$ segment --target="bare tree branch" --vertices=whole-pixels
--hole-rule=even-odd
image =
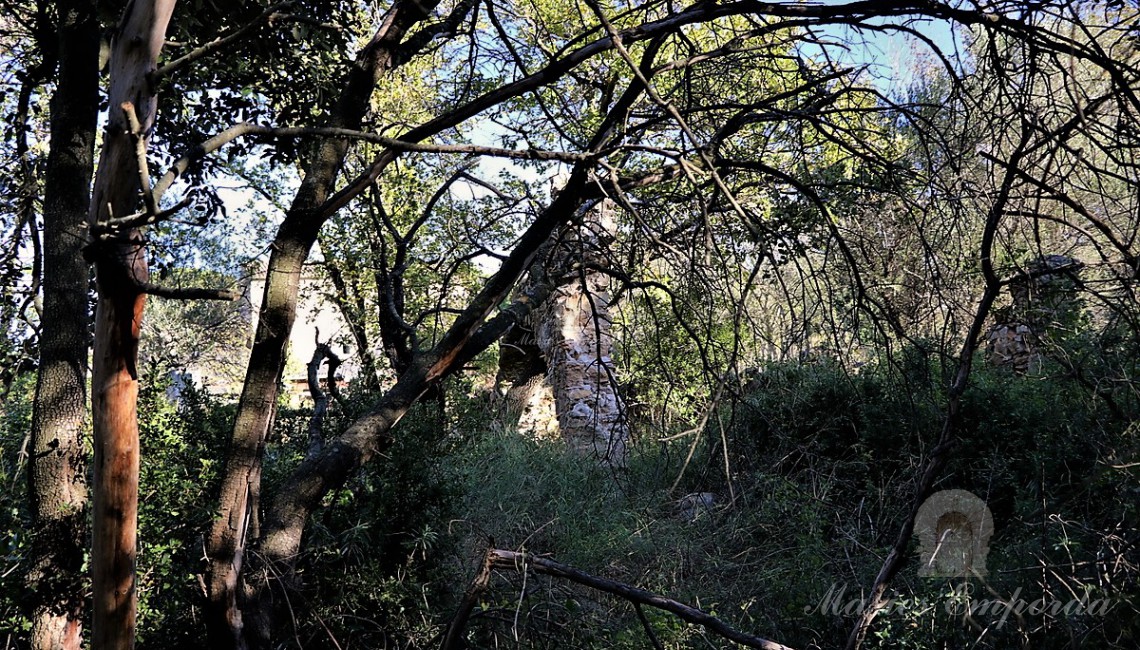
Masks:
[[[239,294],[233,290],[223,289],[198,288],[186,287],[166,287],[147,282],[138,282],[137,287],[141,292],[159,297],[183,300],[206,300],[235,301],[239,298]]]
[[[715,634],[744,646],[764,650],[792,650],[788,646],[737,630],[720,619],[701,610],[672,599],[623,583],[595,576],[549,559],[531,554],[491,548],[488,552],[491,566],[496,568],[524,572],[531,569],[539,573],[569,580],[579,584],[624,598],[636,604],[649,606],[669,612],[691,624],[700,625]]]

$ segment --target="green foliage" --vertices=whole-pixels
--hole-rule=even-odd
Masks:
[[[450,529],[459,495],[455,470],[449,463],[452,443],[435,404],[423,404],[402,419],[390,447],[374,462],[328,498],[307,532],[306,549],[297,569],[303,583],[292,604],[297,614],[296,638],[306,647],[327,645],[334,639],[343,647],[427,647],[439,621],[434,617],[446,613],[449,596],[460,579],[443,562],[454,540]],[[266,468],[267,490],[272,490],[305,453],[310,410],[280,411],[275,429],[280,436]],[[372,406],[372,397],[348,394],[342,408],[332,408],[323,428],[329,434],[337,433]]]
[[[139,360],[149,391],[166,386],[172,373],[179,374],[194,370],[197,375],[209,381],[214,390],[237,393],[245,374],[247,326],[241,307],[237,302],[209,300],[184,301],[172,300],[155,300],[148,304],[145,318],[146,334],[140,344]],[[235,283],[233,278],[218,272],[199,269],[183,268],[163,274],[155,280],[167,286],[187,286],[232,288]]]
[[[594,574],[639,586],[706,609],[743,629],[780,639],[796,638],[802,610],[828,589],[828,572],[839,552],[826,541],[832,528],[825,502],[808,499],[813,487],[798,478],[749,474],[739,487],[735,506],[725,508],[726,494],[717,494],[718,505],[687,516],[679,498],[669,496],[669,487],[683,463],[683,456],[651,444],[635,448],[626,472],[618,477],[592,460],[569,454],[557,443],[524,439],[508,431],[480,435],[457,460],[466,471],[464,556],[475,558],[491,537],[496,546],[543,554]],[[502,573],[482,604],[484,615],[471,626],[469,637],[475,647],[492,647],[519,636],[523,647],[628,648],[645,648],[650,642],[629,603],[564,581]],[[647,607],[645,611],[659,641],[668,648],[728,647],[723,640],[667,614]],[[813,489],[829,490],[817,482]]]
[[[448,529],[459,490],[454,470],[447,465],[449,443],[437,415],[427,406],[406,417],[388,456],[333,495],[312,528],[300,571],[305,586],[297,596],[298,638],[320,647],[332,635],[340,641],[376,648],[388,643],[423,645],[434,632],[436,620],[424,617],[423,600],[440,603],[462,579],[442,564],[453,541]],[[139,517],[139,647],[197,648],[204,637],[201,582],[203,542],[215,515],[214,506],[234,408],[192,385],[181,387],[177,402],[168,397],[169,380],[158,374],[145,382],[140,396],[141,486]],[[0,574],[0,639],[19,648],[26,641],[29,628],[22,608],[28,517],[21,445],[29,428],[34,374],[23,374],[12,389],[0,420]],[[308,409],[280,412],[265,471],[267,490],[272,490],[306,451]],[[370,404],[364,401],[348,401],[348,410],[334,409],[326,430],[337,431]]]
[[[141,467],[140,478],[138,578],[139,608],[139,642],[142,647],[196,647],[204,634],[201,624],[202,593],[199,581],[204,535],[212,522],[224,448],[228,437],[233,409],[191,385],[182,389],[177,404],[167,397],[169,380],[160,375],[144,383],[139,402]]]
[[[733,489],[724,484],[724,449],[714,428],[707,431],[676,493],[668,490],[684,464],[689,440],[636,446],[626,471],[617,477],[591,460],[568,454],[558,443],[531,440],[500,430],[473,408],[457,423],[470,437],[447,461],[461,472],[464,497],[456,555],[469,576],[489,538],[499,547],[544,554],[587,571],[693,603],[743,629],[798,647],[840,646],[854,621],[862,591],[871,583],[913,500],[913,480],[942,423],[942,374],[934,361],[909,349],[893,364],[869,364],[854,372],[828,361],[767,366],[748,381],[735,414],[723,412]],[[985,583],[918,579],[916,544],[894,586],[890,608],[875,626],[868,648],[1009,647],[1028,635],[1035,647],[1067,647],[1068,638],[1082,639],[1086,647],[1124,647],[1136,624],[1137,577],[1123,531],[1136,531],[1135,484],[1125,472],[1107,470],[1099,462],[1108,449],[1136,435],[1080,386],[1059,373],[1017,379],[1004,370],[981,365],[965,398],[959,444],[939,489],[966,488],[989,502],[996,524]],[[627,602],[558,580],[499,572],[467,634],[475,648],[518,642],[521,647],[640,648],[649,644],[641,624]],[[1076,594],[1113,599],[1112,617],[1057,613],[1032,622],[1003,619],[993,603],[1016,596],[1028,604],[1041,597],[1064,606]],[[667,648],[728,647],[725,642],[671,616],[646,609],[657,639]],[[681,506],[685,492],[712,492],[717,504],[691,518]],[[1091,586],[1112,571],[1112,590]],[[1124,560],[1111,570],[1107,556]],[[1040,566],[1053,572],[1041,581]]]
[[[255,122],[288,125],[304,123],[326,113],[337,97],[335,85],[342,77],[342,67],[353,40],[361,33],[355,28],[367,29],[358,3],[300,1],[278,13],[288,16],[246,34],[237,53],[187,65],[178,74],[165,79],[161,90],[163,105],[156,131],[161,143],[178,154],[232,124],[234,115]],[[169,36],[179,44],[165,52],[171,60],[188,53],[194,48],[255,21],[269,3],[256,2],[232,4],[213,0],[179,3]],[[281,142],[274,156],[280,160],[289,160],[297,154],[296,147]],[[238,158],[252,149],[252,143],[236,142],[226,152]]]
[[[17,376],[0,410],[0,636],[5,646],[18,645],[21,638],[25,638],[31,626],[20,603],[26,598],[23,576],[27,568],[24,558],[28,552],[30,515],[27,496],[27,474],[26,437],[31,426],[32,404],[36,378],[34,373],[25,373]]]
[[[1131,293],[1135,204],[1128,101],[1101,103],[1101,82],[1082,36],[1065,36],[1085,59],[1079,79],[1051,35],[1023,48],[1049,53],[1030,63],[1016,41],[1033,35],[984,37],[1013,18],[976,28],[977,62],[945,61],[976,74],[922,78],[902,105],[885,98],[862,65],[829,58],[853,46],[808,4],[788,23],[773,15],[724,15],[745,5],[726,5],[653,41],[652,94],[629,107],[594,169],[629,178],[677,164],[674,180],[620,192],[610,266],[621,297],[619,374],[643,408],[629,469],[614,473],[551,443],[516,437],[463,386],[446,414],[422,406],[404,418],[379,457],[328,496],[306,531],[289,631],[299,646],[431,647],[487,538],[696,604],[734,624],[795,646],[839,646],[852,621],[820,603],[841,584],[854,593],[870,583],[912,505],[914,484],[944,422],[945,378],[927,354],[907,349],[897,365],[877,360],[885,338],[942,337],[931,349],[945,352],[976,300],[979,226],[985,214],[1003,214],[993,258],[1003,275],[1055,247],[1088,257],[1103,305],[1097,313],[1074,305],[1043,345],[1062,360],[1024,378],[980,365],[963,400],[952,461],[936,487],[969,489],[989,502],[997,523],[986,593],[1049,598],[1078,593],[1127,601],[1110,620],[1060,616],[979,629],[941,604],[971,602],[959,584],[917,579],[912,562],[895,583],[896,604],[873,631],[878,647],[1040,646],[1129,644],[1137,626],[1136,394],[1130,394],[1136,356],[1134,316],[1114,292]],[[415,52],[416,35],[444,26],[451,2],[400,37],[406,45],[385,68],[362,128],[393,136],[540,69],[542,83],[424,141],[581,151],[634,76],[617,52],[565,58],[604,33],[596,7],[619,29],[704,10],[651,2],[634,6],[537,0],[530,3],[474,3],[475,13]],[[419,349],[430,347],[549,198],[542,185],[558,166],[544,161],[485,167],[451,154],[405,156],[382,171],[366,200],[352,202],[321,229],[326,266],[343,273],[342,299],[366,338],[407,336]],[[212,336],[202,324],[224,321],[216,305],[191,303],[150,310],[146,328],[169,330],[142,362],[152,370],[141,399],[142,479],[138,589],[140,646],[198,647],[202,637],[199,576],[233,409],[190,386],[175,404],[166,397],[165,368],[183,366],[213,343],[231,357],[237,330]],[[328,123],[354,45],[365,43],[384,6],[301,0],[224,52],[155,82],[162,97],[151,170],[236,121],[294,127]],[[189,211],[146,235],[156,279],[166,284],[225,285],[221,270],[265,243],[270,202],[282,212],[294,179],[306,172],[315,138],[241,138],[187,171]],[[538,576],[502,574],[487,593],[468,634],[476,646],[645,648],[647,634],[626,602]],[[0,419],[0,625],[20,635],[27,627],[18,608],[27,526],[21,447],[28,428],[28,375],[12,385]],[[1,173],[0,222],[10,249],[0,265],[1,359],[33,357],[24,234],[37,229],[30,178]],[[19,73],[4,80],[3,113],[15,116],[10,88],[40,95],[0,138],[1,168],[15,171],[42,158],[47,91],[23,85],[39,49],[16,43],[6,50]],[[251,23],[268,4],[196,0],[179,3],[165,63]],[[272,495],[309,452],[309,408],[288,409],[282,401],[266,451],[263,494]],[[224,203],[212,180],[239,176],[265,194],[256,217],[223,223]],[[727,643],[659,611],[647,611],[648,624],[665,647],[720,647]],[[374,396],[354,395],[331,409],[323,428],[330,436],[367,411]],[[862,2],[834,19],[862,33],[899,31]],[[375,164],[381,145],[356,143],[341,174],[349,179]],[[1022,166],[1016,187],[997,187],[1002,160]],[[741,400],[702,416],[725,382]],[[651,47],[633,30],[623,40],[635,60]],[[1135,49],[1130,35],[1108,49],[1107,63]],[[31,155],[17,154],[16,135],[33,132]],[[842,361],[828,352],[848,344],[861,350]],[[737,383],[730,371],[751,365],[761,370]],[[102,5],[108,26],[125,1]],[[0,384],[28,368],[11,363]],[[1119,85],[1129,62],[1107,75]]]
[[[1106,469],[1102,460],[1127,439],[1130,427],[1078,384],[1048,364],[1042,375],[1017,379],[1007,371],[980,364],[963,399],[962,417],[952,461],[935,489],[964,488],[986,500],[998,529],[990,542],[989,583],[974,585],[973,602],[1019,593],[1027,601],[1043,598],[1066,602],[1089,585],[1100,584],[1107,569],[1100,558],[1129,556],[1120,544],[1119,530],[1136,530],[1138,521],[1128,473]],[[834,526],[828,534],[848,538],[861,547],[888,548],[909,507],[919,462],[939,434],[943,418],[934,368],[924,374],[905,362],[902,369],[871,365],[851,373],[830,362],[766,367],[748,386],[728,449],[743,488],[757,476],[776,474],[794,482],[825,486],[814,494],[825,501]],[[989,620],[978,616],[982,628],[963,627],[963,618],[948,613],[946,590],[961,590],[962,586],[915,578],[913,562],[896,581],[896,594],[902,604],[875,629],[883,647],[927,647],[973,643]],[[1037,638],[1036,647],[1051,647],[1054,638],[1071,635],[1113,648],[1118,634],[1129,634],[1135,622],[1136,571],[1118,567],[1113,589],[1094,588],[1090,598],[1113,598],[1121,608],[1122,618],[1052,617],[1046,626],[1056,631]],[[1007,647],[1024,634],[1041,635],[1010,621],[983,636],[979,647]],[[871,558],[852,572],[831,573],[837,583],[868,585],[879,565]],[[1044,566],[1051,567],[1044,579],[1029,577]],[[807,548],[827,543],[801,539]],[[827,558],[838,558],[834,549],[822,551]]]
[[[767,366],[746,380],[736,412],[722,411],[727,450],[716,428],[706,430],[677,492],[668,491],[685,463],[689,440],[635,445],[627,470],[617,474],[552,442],[531,440],[501,429],[495,410],[481,398],[451,394],[447,421],[426,406],[404,418],[383,457],[329,498],[310,529],[295,599],[295,638],[304,646],[429,647],[450,616],[489,538],[499,547],[550,555],[561,562],[699,606],[738,627],[797,647],[834,646],[849,630],[861,590],[870,583],[909,506],[918,462],[941,427],[940,372],[926,356],[909,350],[894,364],[869,364],[853,372],[829,361]],[[1072,592],[1115,602],[1112,617],[1051,615],[1046,632],[1033,624],[977,611],[972,620],[988,630],[977,647],[1004,648],[1027,633],[1037,647],[1056,647],[1054,639],[1076,637],[1088,647],[1119,647],[1136,626],[1136,571],[1100,558],[1130,557],[1126,537],[1140,522],[1131,475],[1102,464],[1109,451],[1136,444],[1136,433],[1078,385],[1058,373],[1019,378],[981,364],[963,401],[961,440],[939,488],[965,488],[987,500],[995,519],[987,583],[919,579],[909,559],[868,645],[874,648],[921,648],[972,645],[981,635],[960,613],[997,597],[1069,599]],[[150,382],[142,394],[143,495],[140,513],[140,647],[196,647],[201,638],[200,543],[213,514],[210,508],[232,408],[191,387],[172,404],[161,382]],[[644,648],[649,641],[629,603],[563,581],[498,571],[467,632],[476,648],[518,641],[518,647]],[[0,479],[14,488],[0,492],[6,571],[22,556],[22,480],[13,461],[27,426],[31,381],[23,379],[9,397],[0,431]],[[268,491],[307,450],[308,409],[280,412],[265,471]],[[723,640],[649,607],[645,613],[658,641],[667,648],[728,647]],[[19,611],[20,582],[0,581],[0,621],[19,638],[25,625]],[[356,396],[331,409],[325,431],[336,431],[371,406],[366,396]],[[713,507],[686,511],[683,494],[715,493]],[[730,492],[722,470],[726,451],[733,481]]]

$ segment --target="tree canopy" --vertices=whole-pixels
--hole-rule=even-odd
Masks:
[[[624,620],[582,606],[582,589],[633,603],[636,618],[611,628],[657,647],[698,645],[696,634],[647,612],[651,606],[701,628],[710,640],[770,648],[985,642],[1063,647],[1053,633],[1124,648],[1136,638],[1135,432],[1140,210],[1138,8],[1127,2],[848,2],[395,0],[384,2],[3,2],[0,107],[8,118],[0,146],[0,265],[4,414],[0,478],[22,487],[4,498],[6,530],[27,529],[4,549],[21,586],[0,590],[0,612],[20,647],[124,648],[160,642],[237,648],[321,645],[487,647],[510,634],[518,645],[606,645],[569,629],[573,620]],[[984,491],[1010,553],[998,562],[1012,574],[1038,563],[1038,582],[961,577],[1005,604],[1022,585],[1043,602],[1103,598],[1119,605],[1117,618],[1044,616],[1006,629],[968,614],[930,614],[913,567],[916,520],[929,496],[947,488]],[[524,442],[503,405],[501,360],[513,348],[536,363],[526,376],[557,380],[557,365],[579,354],[622,422],[630,451],[599,465]],[[624,540],[563,540],[501,500],[569,507],[549,522],[571,517],[595,482],[603,483],[601,530],[626,530],[620,513],[668,521],[659,539],[695,554],[714,577],[719,549],[697,548],[703,511],[756,584],[722,579],[757,596],[701,608],[703,582],[632,570],[663,554],[634,525]],[[344,322],[354,382],[337,380],[340,357],[320,339],[308,367],[313,409],[293,410],[282,396],[289,344],[305,282],[317,282]],[[188,387],[174,404],[165,394],[170,373],[206,359],[245,370],[236,403]],[[518,631],[531,571],[577,586],[549,595]],[[842,620],[812,605],[842,581],[864,597]],[[519,573],[513,623],[503,626],[492,577]],[[766,573],[752,554],[769,549],[780,567],[802,562],[831,581]],[[248,344],[238,300],[254,275],[264,294]],[[584,570],[536,555],[597,545]],[[600,422],[599,388],[574,403]],[[595,330],[585,339],[564,334],[570,326]],[[590,351],[549,352],[587,340]],[[509,542],[487,550],[483,533]]]

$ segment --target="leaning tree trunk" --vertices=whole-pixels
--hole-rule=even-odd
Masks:
[[[235,421],[221,489],[219,515],[212,527],[207,545],[207,625],[212,647],[239,648],[246,646],[239,584],[247,540],[259,536],[258,523],[262,457],[274,414],[279,380],[285,366],[285,349],[294,323],[302,268],[323,224],[333,213],[321,211],[333,188],[350,146],[345,138],[325,138],[317,148],[306,175],[275,238],[270,257],[260,315]],[[378,78],[397,63],[396,53],[408,29],[427,16],[439,0],[398,2],[349,70],[343,91],[326,126],[355,130],[360,128]]]
[[[501,337],[503,333],[526,317],[533,305],[541,304],[549,292],[549,282],[534,283],[526,295],[519,297],[512,306],[490,318],[490,314],[507,298],[524,269],[530,268],[541,245],[577,209],[584,191],[586,172],[577,168],[567,185],[571,190],[563,193],[533,222],[512,252],[432,350],[419,352],[410,367],[384,395],[377,409],[359,419],[324,446],[318,454],[306,458],[281,487],[267,509],[258,556],[265,564],[259,581],[252,581],[247,613],[250,620],[249,644],[259,648],[271,648],[277,611],[287,608],[289,593],[297,587],[295,571],[307,522],[329,492],[338,488],[363,465],[385,450],[391,439],[390,430],[430,389]],[[282,600],[274,597],[284,592]]]
[[[59,3],[59,65],[56,88],[51,99],[51,144],[44,179],[44,245],[43,309],[40,339],[40,362],[33,408],[29,484],[33,538],[28,585],[33,596],[31,642],[33,649],[77,649],[81,647],[84,582],[81,574],[86,542],[86,455],[83,438],[86,412],[88,289],[88,269],[81,252],[85,236],[83,221],[88,209],[98,103],[98,73],[99,31],[94,2],[72,0]]]
[[[308,459],[293,473],[267,509],[264,525],[258,536],[261,560],[267,567],[245,586],[243,613],[257,620],[247,635],[236,629],[237,645],[270,646],[275,616],[270,590],[271,580],[291,584],[306,521],[329,490],[338,486],[385,443],[387,432],[424,393],[434,388],[438,382],[495,341],[530,310],[530,300],[487,321],[489,314],[506,298],[520,275],[528,268],[540,246],[586,196],[586,168],[579,161],[563,192],[528,229],[512,252],[432,350],[417,353],[410,366],[386,395],[377,411],[361,419],[324,448],[316,458]],[[399,139],[415,143],[456,125],[509,97],[527,92],[540,76],[516,81],[508,90],[489,93],[451,112],[405,132]],[[373,163],[369,171],[338,192],[316,212],[300,214],[287,231],[310,234],[313,239],[324,220],[379,177],[380,172],[397,157],[393,150],[387,150]],[[610,137],[619,118],[641,94],[641,86],[635,82],[612,107],[589,148],[595,154]],[[239,431],[237,426],[229,459],[241,458],[241,470],[261,462],[258,430]],[[247,513],[255,511],[241,491],[222,492],[222,521],[248,521],[230,516],[239,500]],[[296,303],[282,302],[274,307],[282,321],[291,324]],[[222,531],[231,539],[244,541],[247,529]],[[265,354],[277,356],[278,365],[284,361],[277,348],[266,348]],[[241,565],[232,565],[222,569],[233,573],[235,586]],[[273,277],[272,265],[265,293],[268,298]],[[424,6],[412,0],[417,17]],[[227,646],[235,645],[230,639],[218,639]],[[263,306],[262,323],[267,311],[268,299]],[[222,600],[219,594],[211,594],[211,600]],[[651,45],[648,51],[656,54],[657,46]],[[259,351],[251,353],[251,366]],[[230,552],[238,546],[231,540]],[[390,58],[384,65],[395,65]],[[406,9],[404,1],[396,6]]]
[[[93,577],[93,624],[92,649],[133,648],[136,605],[135,573],[139,456],[137,405],[138,386],[137,357],[139,333],[145,301],[143,290],[148,274],[142,237],[137,227],[116,228],[114,220],[134,215],[140,203],[140,191],[149,196],[149,181],[140,170],[157,104],[148,76],[156,67],[175,0],[134,0],[119,27],[112,49],[108,123],[93,191],[89,220],[92,237],[90,251],[95,263],[98,295],[92,369],[92,412],[94,443],[94,504],[91,566]],[[148,212],[154,210],[153,201],[147,201]]]

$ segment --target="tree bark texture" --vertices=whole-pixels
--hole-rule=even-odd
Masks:
[[[138,386],[137,359],[139,333],[146,297],[140,288],[149,278],[142,235],[137,229],[131,229],[97,236],[88,247],[95,263],[98,295],[92,368],[92,412],[94,443],[94,503],[92,548],[93,600],[93,650],[133,648],[135,634],[136,594],[135,574],[139,456],[137,404]],[[156,68],[175,0],[135,0],[129,7],[114,38],[111,61],[108,122],[93,191],[89,217],[92,233],[103,229],[94,226],[135,213],[140,202],[141,179],[138,151],[144,151],[158,103],[148,77]]]
[[[208,595],[207,625],[212,646],[222,648],[245,648],[239,586],[247,540],[258,536],[258,518],[262,456],[275,411],[278,386],[286,358],[286,347],[294,323],[302,267],[328,214],[320,210],[331,193],[350,146],[347,138],[323,138],[310,162],[304,179],[276,235],[269,260],[263,300],[243,390],[239,402],[220,495],[220,509],[208,539],[207,591]],[[406,0],[395,5],[349,71],[342,93],[327,123],[329,127],[359,130],[378,79],[397,63],[397,50],[408,29],[428,15],[438,2]]]
[[[51,144],[44,179],[44,244],[43,310],[40,340],[40,363],[33,406],[29,484],[33,537],[28,584],[33,595],[31,644],[36,650],[56,649],[79,650],[82,638],[84,580],[81,573],[86,542],[87,461],[83,438],[86,418],[88,287],[88,267],[81,254],[85,239],[83,224],[89,206],[98,100],[99,27],[94,2],[72,0],[59,3],[57,86],[51,98]]]

